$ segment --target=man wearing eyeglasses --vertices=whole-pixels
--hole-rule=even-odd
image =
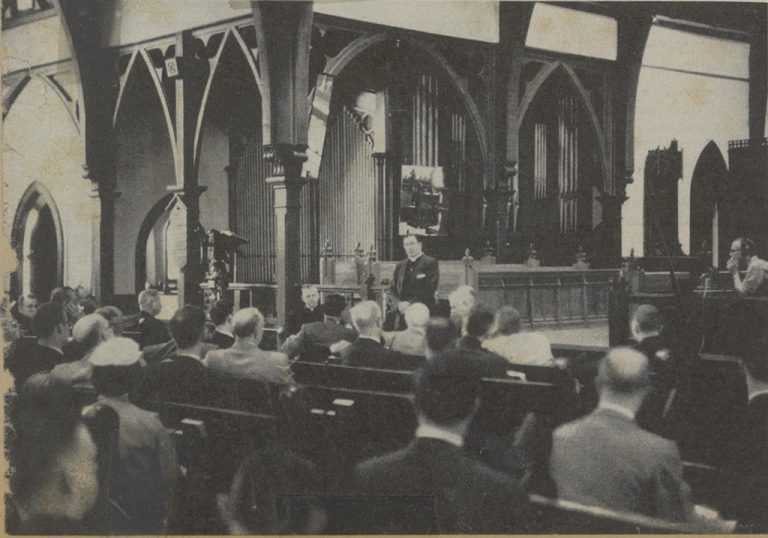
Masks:
[[[757,257],[754,253],[754,242],[748,238],[740,237],[733,241],[730,251],[730,258],[727,264],[727,269],[732,273],[734,288],[741,296],[768,296],[768,262]],[[743,278],[740,271],[745,270]]]

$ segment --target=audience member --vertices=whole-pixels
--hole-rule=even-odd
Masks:
[[[94,313],[98,309],[98,305],[95,299],[91,295],[82,300],[81,304],[82,310],[83,315],[88,315]]]
[[[109,327],[106,333],[108,338],[111,336],[122,336],[125,323],[125,318],[121,310],[114,306],[103,306],[96,309],[95,313],[100,315],[108,321]]]
[[[145,367],[145,379],[138,391],[135,401],[146,400],[156,400],[217,406],[221,407],[226,406],[229,400],[231,387],[224,378],[208,369],[203,362],[203,340],[206,330],[206,320],[204,312],[200,308],[190,305],[186,305],[177,311],[170,320],[169,329],[177,348],[173,355],[161,362],[149,364]]]
[[[454,347],[458,335],[458,331],[455,325],[447,318],[440,317],[430,318],[425,327],[425,354],[428,359],[431,359],[440,353]]]
[[[634,343],[633,348],[645,354],[653,371],[660,373],[665,369],[669,369],[671,357],[670,345],[662,335],[663,326],[660,313],[656,307],[648,304],[643,304],[638,306],[633,315],[630,324],[630,329]]]
[[[535,332],[520,332],[521,326],[521,316],[515,308],[508,306],[503,306],[496,312],[495,321],[497,332],[496,336],[486,340],[481,344],[484,348],[504,357],[510,362],[516,364],[547,366],[554,366],[554,359],[549,340],[545,335]]]
[[[204,362],[211,370],[239,377],[260,380],[268,383],[283,384],[288,384],[292,383],[289,360],[285,354],[277,352],[260,350],[259,345],[262,338],[265,322],[263,316],[257,308],[246,308],[237,312],[232,320],[235,337],[235,343],[231,348],[222,350],[215,350],[208,352]]]
[[[768,262],[757,257],[754,251],[755,247],[753,240],[743,237],[733,240],[730,251],[731,256],[727,264],[727,268],[732,275],[734,288],[741,296],[763,296],[768,295]],[[747,272],[743,278],[739,272],[743,270]]]
[[[301,309],[291,313],[288,317],[283,331],[280,337],[284,340],[288,337],[298,333],[303,325],[316,322],[322,322],[324,318],[323,309],[319,307],[320,296],[316,286],[309,284],[304,284],[301,290],[301,297],[303,305]]]
[[[370,513],[365,515],[376,527],[373,531],[379,533],[418,533],[433,532],[447,534],[465,533],[470,534],[519,533],[524,531],[523,520],[526,498],[523,487],[515,480],[467,457],[462,449],[469,424],[479,405],[480,374],[473,364],[460,356],[442,354],[429,360],[417,379],[415,405],[418,416],[418,426],[412,443],[402,450],[363,462],[356,467],[356,481],[360,494],[371,498]],[[427,507],[432,508],[431,521],[419,521],[408,505],[420,499],[424,500]]]
[[[113,409],[119,417],[118,450],[116,465],[112,468],[111,497],[127,515],[128,528],[109,528],[113,534],[147,534],[160,535],[165,533],[164,525],[178,471],[176,453],[170,435],[156,414],[139,408],[128,400],[128,394],[132,392],[141,380],[142,370],[139,360],[142,355],[137,343],[130,339],[118,337],[102,344],[95,349],[90,358],[93,369],[93,385],[98,394],[98,402]]]
[[[647,357],[640,352],[627,348],[615,348],[608,353],[599,366],[598,381],[600,397],[598,408],[589,415],[560,427],[554,432],[551,460],[551,473],[560,498],[589,505],[642,514],[672,521],[686,521],[693,519],[693,510],[689,496],[689,489],[682,476],[682,462],[675,443],[641,429],[633,419],[650,388],[650,370]]]
[[[393,351],[386,349],[383,344],[382,333],[383,320],[380,306],[375,301],[363,301],[351,308],[351,317],[353,325],[359,335],[352,343],[341,352],[341,360],[345,365],[352,366],[386,369],[391,361],[397,354]]]
[[[342,325],[341,320],[342,313],[346,307],[346,300],[339,294],[328,294],[325,299],[323,306],[324,318],[322,322],[314,322],[303,325],[297,334],[289,337],[280,350],[291,358],[300,355],[302,360],[306,359],[305,355],[316,347],[324,347],[328,349],[331,345],[343,340],[352,342],[356,336],[355,331]]]
[[[93,532],[84,522],[84,517],[95,506],[99,491],[97,472],[97,448],[88,429],[81,419],[79,405],[68,388],[44,373],[37,373],[29,378],[12,410],[13,435],[9,439],[10,459],[14,471],[11,475],[12,495],[7,505],[6,528],[10,534],[56,535],[61,534],[89,534]],[[49,306],[64,317],[61,305],[42,305],[41,310]]]
[[[164,323],[155,317],[162,312],[162,306],[160,294],[157,290],[148,289],[142,291],[138,297],[138,301],[140,309],[140,313],[127,319],[126,328],[127,330],[139,332],[139,344],[142,349],[147,346],[165,343],[170,339],[167,328]]]
[[[32,321],[38,308],[38,298],[33,294],[29,293],[20,295],[10,311],[21,332],[22,336],[32,336]]]
[[[466,358],[476,362],[481,368],[483,377],[506,377],[506,372],[509,365],[508,361],[501,356],[484,348],[482,344],[495,334],[495,316],[494,312],[481,305],[475,305],[470,312],[466,320],[465,329],[465,335],[457,342],[457,347]]]
[[[459,330],[462,336],[465,334],[466,321],[475,303],[475,299],[476,293],[473,287],[468,285],[462,285],[449,294],[449,302],[451,311],[450,318]]]
[[[410,355],[425,356],[425,327],[430,318],[430,313],[428,307],[421,303],[412,303],[405,311],[404,315],[407,328],[406,330],[385,334],[385,340],[387,340],[388,347],[394,351]]]
[[[66,362],[58,365],[52,370],[51,375],[58,380],[71,385],[81,383],[89,383],[91,379],[91,368],[90,357],[96,348],[107,339],[106,333],[109,327],[109,322],[102,316],[94,313],[85,316],[78,320],[73,328],[73,339],[64,347],[64,355]]]
[[[234,344],[235,340],[232,329],[233,305],[227,301],[219,300],[214,303],[210,311],[210,316],[211,320],[216,326],[210,341],[221,349],[226,349],[230,347]]]
[[[51,293],[50,300],[51,303],[60,304],[64,309],[68,326],[72,327],[83,314],[79,304],[79,300],[74,289],[68,286],[55,288]]]
[[[47,303],[40,306],[35,314],[32,327],[33,333],[37,338],[35,342],[24,339],[18,341],[9,359],[8,367],[15,380],[16,388],[20,389],[26,380],[33,374],[39,372],[49,372],[57,365],[63,362],[64,358],[62,348],[68,338],[68,328],[65,313],[60,304]]]

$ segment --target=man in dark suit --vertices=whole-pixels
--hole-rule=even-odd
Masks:
[[[391,368],[391,364],[400,354],[384,347],[382,326],[383,322],[381,309],[375,301],[363,301],[354,306],[351,310],[351,316],[353,325],[358,332],[358,336],[353,343],[341,352],[342,361],[345,365],[352,366],[384,369]]]
[[[29,293],[20,295],[15,303],[11,308],[11,313],[15,321],[16,321],[23,336],[32,336],[32,321],[38,308],[38,298],[33,294]]]
[[[62,306],[54,303],[45,303],[38,308],[33,318],[32,329],[37,339],[33,341],[25,338],[18,340],[9,358],[8,368],[15,379],[17,389],[21,389],[25,381],[32,375],[39,372],[48,372],[63,361],[64,357],[62,349],[68,338],[68,328],[66,316]]]
[[[235,340],[232,329],[233,305],[227,301],[219,300],[212,305],[210,312],[211,321],[215,324],[215,329],[210,339],[211,343],[216,345],[220,349],[226,349],[230,347],[234,344]]]
[[[157,363],[149,364],[145,367],[145,379],[138,391],[135,400],[155,400],[221,407],[226,407],[231,401],[230,395],[232,387],[231,380],[208,369],[203,362],[205,326],[205,313],[195,306],[186,305],[175,313],[169,324],[170,331],[177,348],[174,354],[167,359]]]
[[[468,534],[517,533],[525,531],[524,520],[526,496],[522,485],[515,480],[467,457],[462,449],[467,429],[479,404],[480,376],[473,364],[457,356],[447,357],[441,354],[427,362],[417,380],[415,400],[418,422],[415,438],[405,449],[360,463],[356,469],[356,483],[359,493],[369,498],[366,516],[368,528],[361,529],[368,533],[414,533]]]
[[[600,401],[597,409],[589,415],[560,427],[554,432],[550,468],[560,498],[589,505],[642,514],[672,521],[690,521],[694,517],[689,495],[690,491],[682,476],[683,466],[677,447],[673,442],[641,429],[635,422],[634,417],[650,388],[650,372],[648,360],[642,353],[628,348],[617,348],[610,351],[600,364],[598,378]]]
[[[435,297],[439,279],[439,265],[437,260],[423,253],[422,237],[414,235],[406,235],[403,240],[403,244],[407,258],[399,262],[395,268],[389,292],[392,305],[395,309],[394,314],[394,330],[405,329],[404,314],[409,305],[416,302],[425,304],[430,309],[434,307]]]
[[[309,284],[302,285],[301,296],[303,305],[301,309],[291,313],[288,317],[280,339],[284,340],[290,336],[298,333],[303,325],[316,322],[322,322],[324,318],[323,308],[319,307],[320,296],[316,286]]]
[[[131,317],[126,320],[126,330],[139,332],[139,344],[141,349],[147,346],[164,343],[170,340],[170,336],[164,323],[156,318],[162,310],[162,305],[159,292],[157,290],[149,289],[141,292],[138,297],[140,313]]]
[[[346,307],[346,300],[339,294],[329,294],[325,299],[323,307],[324,317],[323,321],[304,324],[298,334],[289,337],[280,350],[291,358],[299,355],[303,360],[307,360],[309,355],[313,355],[322,348],[326,350],[332,345],[343,340],[350,342],[354,340],[356,336],[355,331],[343,325],[341,318],[343,312]],[[326,354],[322,359],[328,358]]]
[[[482,347],[482,343],[495,335],[495,313],[481,305],[475,305],[469,313],[466,323],[466,335],[459,340],[457,347],[466,358],[475,362],[481,370],[481,376],[486,377],[505,377],[510,364],[503,357]]]

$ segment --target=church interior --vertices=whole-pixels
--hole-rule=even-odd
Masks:
[[[543,2],[511,1],[3,0],[2,235],[4,357],[11,387],[7,409],[18,408],[19,433],[45,404],[69,398],[98,448],[94,501],[79,514],[35,516],[32,489],[52,487],[11,446],[13,529],[91,533],[253,534],[767,532],[768,524],[768,166],[768,4],[761,2]],[[648,475],[666,474],[633,505],[584,494],[576,482],[600,475],[615,499],[638,460],[617,452],[602,455],[588,477],[577,477],[563,425],[627,405],[641,391],[627,439],[668,450],[649,463]],[[262,367],[284,361],[289,381],[239,374],[209,385],[234,398],[175,401],[156,387],[122,393],[131,411],[104,399],[105,376],[141,363],[145,388],[150,375],[169,375],[181,385],[200,383],[223,355],[208,337],[219,330],[239,346],[253,345]],[[464,459],[451,460],[462,487],[431,468],[429,491],[396,484],[387,498],[354,489],[361,468],[375,477],[381,456],[424,438],[449,444],[458,430]],[[135,497],[139,481],[117,496],[130,474],[122,442],[149,424],[177,459],[162,489],[168,513],[151,515]],[[466,394],[445,380],[479,352],[478,364],[503,358],[500,377],[483,370],[470,420],[446,426],[429,414],[454,389],[454,404]],[[352,359],[360,339],[373,339],[398,356],[357,363]],[[396,336],[416,323],[425,305],[417,352],[395,351]],[[330,320],[350,334],[309,346],[312,325]],[[48,367],[33,367],[27,345],[63,349]],[[29,435],[6,433],[6,446],[71,434],[28,428]],[[533,347],[544,340],[544,363],[515,360],[509,346]],[[196,350],[195,374],[174,372],[169,366],[184,348]],[[201,311],[208,336],[185,344]],[[512,495],[512,483],[523,492],[498,511],[493,494]],[[60,314],[68,327],[57,347],[53,328]],[[447,318],[456,338],[444,344],[441,322]],[[52,444],[41,460],[66,461]],[[503,476],[491,485],[476,465]],[[649,352],[647,336],[665,343]],[[455,366],[454,346],[467,352]],[[527,335],[512,345],[502,338]]]

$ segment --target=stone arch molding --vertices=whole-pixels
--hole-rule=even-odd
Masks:
[[[587,91],[573,68],[568,64],[558,61],[546,64],[528,85],[518,108],[517,122],[514,128],[519,133],[528,111],[538,93],[550,78],[561,70],[565,73],[576,92],[587,113],[591,125],[597,138],[603,177],[602,193],[612,193],[612,184],[609,163],[606,150],[607,144],[606,136],[594,106],[590,99]]]

